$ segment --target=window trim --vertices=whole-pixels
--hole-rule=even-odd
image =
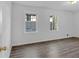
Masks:
[[[56,20],[57,22],[56,22],[57,25],[56,27],[57,27],[57,29],[56,30],[52,28],[52,30],[50,29],[50,18],[49,18],[49,29],[50,29],[50,32],[53,32],[53,31],[58,31],[58,17],[56,15],[52,15],[48,17],[56,17]],[[52,21],[53,21],[53,20]],[[53,23],[53,22],[52,23]]]
[[[35,20],[36,24],[36,31],[26,32],[25,27],[25,17],[24,20],[24,33],[37,33],[38,31],[38,15],[36,14],[35,13],[36,17],[36,22]],[[29,22],[34,22],[32,21],[26,21]],[[31,14],[33,14],[32,12]],[[27,14],[28,14],[28,13],[27,12]]]

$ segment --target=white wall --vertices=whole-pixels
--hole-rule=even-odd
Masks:
[[[11,44],[11,2],[0,2],[0,8],[2,8],[2,29],[0,33],[1,34],[0,37],[0,41],[1,39],[0,44],[0,49],[2,47],[6,47],[6,51],[4,51],[0,52],[0,58],[8,58],[10,56]],[[1,24],[0,23],[0,25],[1,25]],[[1,29],[1,28],[0,27],[0,29]]]
[[[50,9],[46,9],[39,7],[40,8],[31,6],[25,6],[17,4],[13,4],[12,7],[12,29],[11,27],[12,31],[12,45],[18,45],[31,43],[43,41],[53,40],[62,38],[66,38],[67,37],[66,34],[68,33],[71,38],[73,35],[73,30],[72,27],[73,29],[72,22],[72,18],[73,20],[72,15],[74,15],[70,12],[54,10]],[[37,19],[38,23],[37,26],[38,24],[38,32],[32,33],[24,33],[24,17],[26,13],[33,13],[37,15]],[[58,16],[59,24],[59,31],[52,31],[52,33],[49,29],[49,16],[51,16],[52,15],[57,15]]]
[[[2,8],[0,8],[0,36],[2,33]]]
[[[79,12],[78,11],[74,13],[73,16],[74,16],[73,20],[74,24],[73,22],[74,26],[74,35],[75,37],[79,37]]]

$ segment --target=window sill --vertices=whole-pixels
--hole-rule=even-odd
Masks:
[[[32,32],[23,32],[26,33],[37,33],[39,31],[34,31]]]

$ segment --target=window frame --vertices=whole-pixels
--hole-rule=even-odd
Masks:
[[[25,14],[24,23],[24,33],[34,33],[38,32],[38,22],[37,18],[38,20],[38,15],[33,13],[30,13],[36,15],[36,21],[25,21],[26,15],[26,14],[30,14],[28,13]],[[26,28],[25,22],[36,22],[36,30],[35,31],[31,31],[27,32],[25,28]]]
[[[58,31],[58,17],[54,15],[49,16],[49,29],[50,29],[50,31]],[[52,29],[50,28],[51,25],[50,25],[51,22],[50,19],[52,17]],[[53,25],[53,20],[55,24]],[[53,29],[53,27],[56,27],[56,29],[55,28]],[[55,21],[57,22],[55,23]],[[54,19],[54,18],[56,18]],[[56,20],[55,20],[56,19]],[[54,25],[55,25],[55,26]]]

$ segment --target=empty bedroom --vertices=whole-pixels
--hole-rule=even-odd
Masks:
[[[0,2],[1,3],[0,6],[1,8],[0,13],[0,17],[2,17],[0,21],[0,30],[1,36],[0,45],[0,57],[3,58],[79,58],[79,1],[75,0],[70,0],[72,1],[8,1]]]

